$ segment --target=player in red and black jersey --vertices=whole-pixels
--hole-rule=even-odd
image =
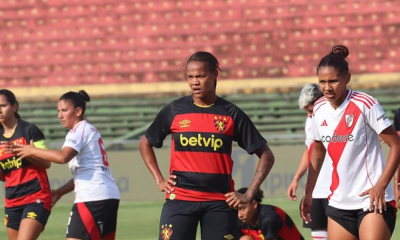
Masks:
[[[241,203],[249,202],[269,172],[274,162],[274,157],[263,138],[247,115],[235,105],[217,96],[216,91],[217,78],[220,69],[217,59],[211,54],[207,52],[197,52],[188,59],[186,66],[187,81],[192,91],[192,95],[175,100],[163,108],[140,141],[139,148],[144,161],[161,191],[166,191],[166,201],[161,216],[160,232],[159,239],[181,239],[190,240],[195,239],[198,222],[200,222],[202,239],[212,240],[221,239],[236,239],[236,213],[230,208],[235,208]],[[231,156],[233,140],[250,154],[254,153],[260,158],[254,179],[246,193],[240,194],[234,191],[234,183],[231,176],[233,167],[233,161]],[[171,153],[169,177],[165,180],[159,169],[153,147],[162,147],[164,139],[170,134],[172,135]]]
[[[243,204],[239,204],[238,210],[238,214],[240,234],[240,240],[304,240],[291,218],[280,208],[276,206],[260,204],[263,197],[263,191],[258,190],[253,200],[249,203]],[[237,191],[240,193],[245,193],[248,188],[242,188]]]
[[[25,121],[21,120],[18,112],[18,103],[13,93],[3,88],[0,92],[0,139],[1,143],[0,150],[0,174],[4,182],[5,179],[5,222],[7,229],[8,236],[10,240],[19,239],[33,240],[38,238],[44,227],[50,214],[52,199],[46,169],[50,167],[50,163],[33,158],[21,159],[12,152],[11,144],[33,144],[39,148],[46,148],[43,133],[34,125]]]

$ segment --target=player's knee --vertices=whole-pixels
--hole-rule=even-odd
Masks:
[[[328,234],[326,230],[313,230],[311,231],[312,239],[315,240],[327,240],[328,238]]]
[[[243,236],[238,240],[255,240],[252,236],[248,235],[245,235]]]

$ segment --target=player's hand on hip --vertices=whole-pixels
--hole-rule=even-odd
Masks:
[[[394,188],[395,197],[396,207],[399,208],[400,208],[400,182],[399,184],[398,182]]]
[[[302,199],[300,205],[300,215],[305,222],[312,222],[311,215],[312,197],[313,196],[305,194]]]
[[[239,204],[244,204],[249,203],[251,199],[245,194],[242,194],[238,192],[231,192],[226,194],[225,195],[227,204],[228,204],[230,208],[232,208],[236,210],[238,208]]]
[[[293,180],[289,187],[288,188],[287,192],[287,196],[290,200],[295,201],[297,200],[296,192],[298,185],[297,181]]]
[[[368,195],[370,196],[370,203],[369,210],[372,211],[373,209],[374,213],[381,213],[384,211],[386,211],[385,192],[385,188],[383,188],[377,185],[376,185],[371,188],[365,191],[359,195],[360,197]]]
[[[159,183],[157,183],[158,187],[159,188],[161,192],[165,192],[170,193],[174,191],[174,188],[172,186],[176,185],[176,180],[177,176],[175,175],[170,175],[168,179],[163,181]]]

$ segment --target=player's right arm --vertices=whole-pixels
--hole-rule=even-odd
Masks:
[[[318,176],[323,164],[325,158],[326,150],[322,142],[315,139],[314,145],[311,151],[310,158],[310,165],[308,171],[307,184],[306,182],[305,194],[302,200],[300,207],[300,214],[303,219],[308,222],[312,221],[310,216],[311,210],[312,199],[312,195]]]
[[[297,170],[289,187],[288,186],[287,194],[288,198],[293,201],[297,200],[296,192],[298,185],[299,180],[300,180],[307,170],[308,156],[308,150],[307,146],[306,146],[304,151],[300,162]]]
[[[170,193],[175,190],[171,187],[177,183],[173,180],[177,177],[174,175],[170,175],[168,179],[166,181],[164,178],[162,174],[158,165],[155,153],[153,147],[149,142],[146,136],[144,135],[143,135],[139,143],[139,150],[143,160],[146,166],[150,172],[154,179],[160,191]]]

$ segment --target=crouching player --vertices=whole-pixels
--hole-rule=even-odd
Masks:
[[[279,239],[286,240],[304,240],[303,236],[300,233],[291,218],[283,210],[278,207],[270,205],[264,205],[260,204],[263,197],[263,191],[259,189],[251,202],[246,204],[239,204],[238,209],[238,215],[239,221],[238,225],[240,229],[239,233],[240,239],[238,240],[275,240]],[[247,190],[247,188],[240,188],[237,192],[244,194]]]

